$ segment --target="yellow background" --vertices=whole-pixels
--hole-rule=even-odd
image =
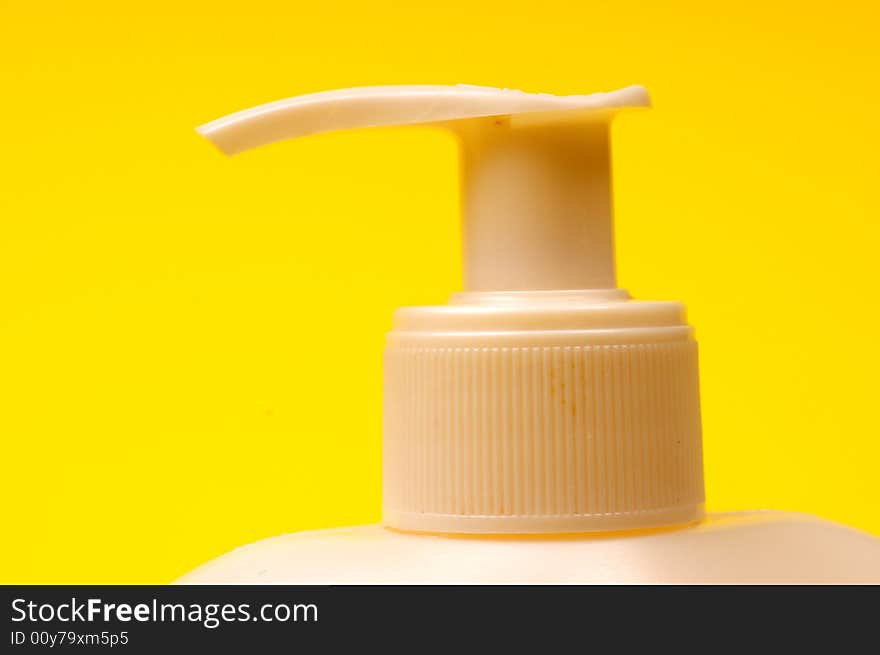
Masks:
[[[877,289],[880,246],[878,183],[880,38],[876,2],[835,2],[559,2],[180,2],[0,1],[0,495],[0,582],[164,582],[235,546],[281,532],[378,520],[380,494],[381,348],[394,306],[441,303],[461,284],[453,144],[433,131],[399,130],[338,134],[281,144],[226,160],[191,129],[227,112],[287,96],[337,87],[390,83],[471,83],[559,93],[582,93],[641,82],[652,91],[656,110],[622,116],[615,128],[617,228],[620,283],[638,297],[685,300],[700,340],[708,497],[711,510],[766,507],[812,512],[880,534]]]

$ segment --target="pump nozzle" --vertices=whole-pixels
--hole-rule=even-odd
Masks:
[[[344,129],[399,125],[435,125],[445,127],[458,136],[461,144],[465,291],[491,291],[570,289],[609,289],[615,287],[608,123],[616,109],[649,106],[648,92],[638,86],[592,95],[559,96],[463,85],[459,86],[382,86],[330,91],[291,98],[248,109],[206,124],[197,130],[228,155],[284,139]]]

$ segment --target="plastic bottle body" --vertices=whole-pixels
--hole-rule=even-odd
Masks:
[[[184,584],[223,583],[262,584],[794,584],[823,584],[880,583],[880,538],[805,514],[764,511],[712,514],[706,520],[687,526],[654,530],[556,535],[486,535],[474,536],[406,533],[375,525],[296,533],[265,539],[237,549],[203,565],[177,581]]]

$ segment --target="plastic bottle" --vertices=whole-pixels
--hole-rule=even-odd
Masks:
[[[399,308],[386,343],[384,424],[383,525],[289,534],[245,546],[205,564],[179,580],[190,583],[880,583],[880,538],[806,515],[763,511],[705,516],[696,343],[681,303],[636,301],[616,286],[613,248],[609,126],[617,110],[650,105],[646,90],[635,86],[608,93],[563,97],[471,86],[390,86],[333,91],[287,99],[234,114],[201,127],[198,131],[228,155],[282,139],[342,129],[406,124],[437,125],[457,135],[461,149],[465,289],[444,306]]]

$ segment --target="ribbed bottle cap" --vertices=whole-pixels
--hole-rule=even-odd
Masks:
[[[386,348],[383,521],[390,526],[406,530],[467,533],[548,533],[635,529],[687,523],[702,517],[704,500],[696,343],[679,303],[652,303],[618,299],[598,304],[590,294],[541,297],[487,298],[485,303],[399,310]]]

